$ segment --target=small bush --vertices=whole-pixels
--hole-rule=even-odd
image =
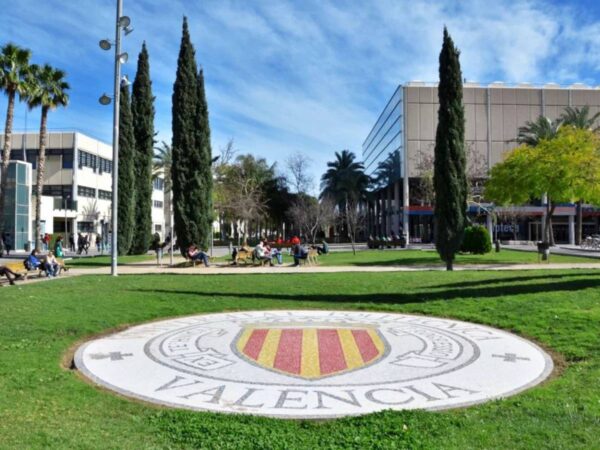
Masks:
[[[475,254],[484,254],[490,252],[492,248],[490,234],[486,228],[482,226],[477,225],[468,227],[465,230],[461,251],[463,252]]]

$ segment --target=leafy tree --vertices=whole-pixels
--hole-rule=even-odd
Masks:
[[[127,255],[130,251],[133,238],[135,223],[135,206],[136,202],[135,179],[135,159],[136,153],[129,90],[127,86],[122,85],[120,90],[119,139],[118,196],[118,241],[117,245],[119,255]]]
[[[587,105],[581,108],[577,107],[566,107],[560,119],[565,126],[570,126],[581,129],[587,129],[596,132],[600,130],[600,126],[597,126],[597,122],[600,117],[600,112],[598,112],[592,116],[590,114],[589,106]],[[582,224],[583,220],[582,213],[583,207],[582,209],[583,198],[577,202],[576,227],[576,231],[575,244],[580,245],[582,238]]]
[[[39,147],[37,165],[37,178],[35,194],[36,198],[35,203],[35,247],[39,252],[41,249],[40,241],[41,229],[41,204],[44,181],[47,139],[47,122],[48,112],[55,109],[60,106],[66,107],[69,101],[69,97],[67,93],[69,85],[65,80],[66,74],[61,70],[56,69],[47,64],[41,67],[33,64],[30,69],[30,95],[28,101],[28,108],[41,107],[41,115],[39,141]]]
[[[152,235],[152,173],[154,142],[154,97],[152,93],[152,84],[150,76],[149,58],[145,42],[144,42],[138,58],[137,72],[132,88],[131,108],[133,121],[133,128],[135,141],[134,172],[136,198],[135,207],[135,224],[132,244],[130,254],[145,254],[150,246]]]
[[[459,251],[467,221],[467,201],[468,189],[466,177],[466,164],[464,134],[465,128],[464,109],[462,99],[462,77],[459,59],[459,53],[445,27],[443,45],[439,59],[439,73],[440,79],[438,91],[439,100],[438,121],[434,154],[434,175],[435,207],[434,211],[436,248],[442,260],[446,262],[446,270],[453,270],[454,255]]]
[[[0,211],[4,210],[9,161],[10,161],[12,141],[12,132],[14,113],[14,106],[17,93],[21,100],[27,100],[31,86],[28,82],[29,62],[31,55],[30,50],[22,48],[10,43],[0,49],[0,88],[8,97],[3,150],[1,171],[0,174]],[[4,221],[0,219],[0,236],[4,230]]]
[[[576,201],[585,198],[595,203],[600,202],[600,139],[592,131],[563,127],[555,138],[541,140],[535,148],[523,145],[513,150],[503,161],[492,168],[490,178],[486,185],[486,197],[498,204],[507,205],[518,205],[526,203],[532,198],[539,198],[546,193],[553,201],[546,204],[548,218],[553,215],[557,203]],[[550,243],[550,234],[549,220],[547,221],[543,234],[545,243]]]

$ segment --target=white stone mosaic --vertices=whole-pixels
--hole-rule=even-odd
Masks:
[[[435,410],[470,405],[515,394],[539,383],[551,373],[553,366],[551,358],[535,344],[512,334],[482,325],[432,317],[368,312],[326,311],[254,311],[201,315],[145,324],[85,343],[76,351],[75,362],[78,369],[97,384],[130,397],[169,406],[200,410],[291,418],[328,418],[369,413],[385,409],[422,409]]]

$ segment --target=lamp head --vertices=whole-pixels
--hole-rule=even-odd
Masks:
[[[123,64],[127,63],[128,59],[128,53],[126,52],[122,52],[118,57],[120,63]]]
[[[118,21],[119,26],[123,28],[127,28],[130,24],[131,23],[131,19],[127,16],[121,16]]]
[[[110,50],[112,46],[111,42],[107,39],[102,39],[99,43],[100,48],[106,51]]]
[[[100,104],[105,106],[110,104],[112,100],[111,97],[105,93],[99,98],[99,102]]]

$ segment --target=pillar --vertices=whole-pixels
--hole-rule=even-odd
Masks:
[[[544,234],[546,226],[546,221],[548,220],[547,213],[547,207],[546,205],[548,201],[548,197],[545,193],[542,197],[542,204],[544,208],[544,209],[541,221],[541,241],[545,241],[546,237]]]
[[[400,200],[400,181],[396,180],[394,183],[394,223],[393,227],[395,232],[399,233],[400,225],[399,227],[401,221],[400,218],[401,205]]]
[[[405,167],[405,171],[403,181],[403,231],[407,244],[410,242],[409,228],[409,186],[406,168]]]
[[[569,241],[569,245],[575,245],[575,216],[573,215],[569,215],[568,218]]]
[[[493,242],[494,238],[493,229],[493,223],[492,216],[490,212],[488,212],[486,218],[486,225],[488,232],[489,232],[491,241]]]
[[[386,187],[387,197],[387,202],[386,231],[386,235],[391,235],[393,230],[392,228],[392,224],[394,212],[393,203],[393,185],[391,184]]]

